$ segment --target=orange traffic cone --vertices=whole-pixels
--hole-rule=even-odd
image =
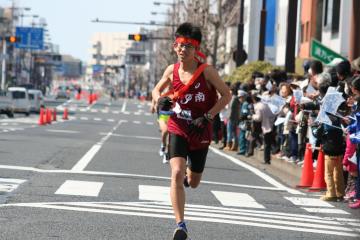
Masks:
[[[53,121],[57,121],[57,115],[56,108],[54,108],[53,111]]]
[[[313,166],[312,153],[311,144],[307,143],[306,146],[305,154],[304,158],[304,162],[301,179],[299,185],[295,186],[298,188],[302,188],[311,187],[314,177]]]
[[[52,121],[51,116],[51,109],[46,109],[46,122],[47,124],[51,124],[51,119]]]
[[[40,108],[40,112],[39,116],[38,125],[45,125],[46,123],[44,121],[44,108]]]
[[[311,188],[310,187],[309,191],[321,191],[326,190],[326,183],[324,178],[325,166],[324,154],[321,146],[320,148],[317,161],[317,165],[315,174],[313,182]]]
[[[63,115],[63,120],[68,120],[68,112],[67,108],[64,108]]]

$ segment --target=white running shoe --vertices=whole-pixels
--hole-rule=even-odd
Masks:
[[[161,146],[161,149],[160,147],[159,153],[160,157],[163,157],[165,154],[165,147]]]
[[[164,152],[163,159],[162,163],[164,164],[168,164],[169,163],[168,154]]]

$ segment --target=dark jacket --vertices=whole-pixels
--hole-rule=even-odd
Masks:
[[[332,126],[325,124],[320,124],[318,128],[313,129],[313,133],[315,137],[319,140],[323,147],[323,150],[325,155],[334,156],[340,156],[344,154],[345,152],[346,144],[345,139],[343,135],[343,131],[337,127],[341,125],[335,122],[334,126]]]

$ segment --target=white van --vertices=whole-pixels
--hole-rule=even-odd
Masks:
[[[28,93],[26,89],[27,88],[19,87],[9,87],[8,90],[10,94],[13,104],[14,108],[14,112],[26,113],[24,114],[27,116],[31,115],[30,114],[30,110],[31,106],[29,99]]]
[[[30,110],[34,112],[40,112],[41,107],[44,107],[44,99],[43,95],[41,91],[36,89],[30,89],[29,91],[28,89],[29,101],[30,99],[31,108]]]

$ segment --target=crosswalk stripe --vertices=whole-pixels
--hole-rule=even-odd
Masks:
[[[319,199],[312,198],[308,198],[290,197],[283,197],[286,199],[290,201],[295,205],[302,206],[320,207],[335,207],[327,202],[323,201]]]
[[[224,206],[236,207],[255,208],[265,208],[264,206],[256,202],[254,198],[252,198],[249,194],[243,193],[228,192],[218,191],[211,191],[214,195],[221,203]]]
[[[170,188],[168,187],[144,185],[139,185],[139,199],[141,200],[156,201],[165,202],[169,202],[170,200]]]
[[[301,208],[308,212],[314,213],[318,213],[335,214],[342,214],[349,215],[351,214],[341,209],[327,208]]]
[[[81,181],[66,180],[59,188],[55,193],[55,194],[62,195],[69,195],[84,196],[88,196],[97,197],[103,185],[103,182],[99,182]]]

